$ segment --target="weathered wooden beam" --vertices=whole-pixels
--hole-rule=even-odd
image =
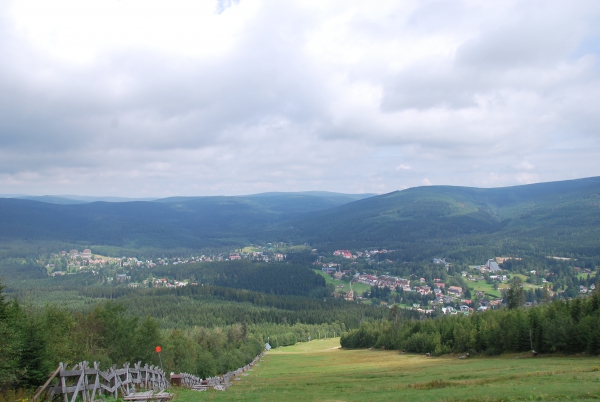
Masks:
[[[37,399],[48,386],[53,379],[59,374],[61,370],[61,366],[59,365],[57,369],[52,373],[50,377],[46,382],[45,384],[40,387],[34,396],[33,395],[32,402],[33,402]]]
[[[99,364],[95,361],[92,368],[88,362],[84,361],[67,370],[67,364],[62,363],[43,386],[38,389],[32,402],[40,396],[42,392],[47,391],[51,397],[57,394],[62,394],[64,402],[75,402],[79,398],[84,402],[95,402],[96,396],[106,392],[110,393],[113,397],[118,398],[120,392],[124,396],[129,395],[135,392],[135,385],[161,391],[170,386],[164,373],[160,368],[146,365],[141,368],[141,362],[134,364],[134,368],[130,368],[130,363],[123,364],[123,368],[117,368],[116,365],[104,371],[100,371]],[[50,385],[53,379],[58,376],[60,380],[54,385]],[[196,377],[186,375],[190,382],[194,382]]]

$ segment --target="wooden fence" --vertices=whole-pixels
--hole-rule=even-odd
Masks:
[[[186,373],[182,373],[179,375],[181,379],[181,385],[188,388],[199,391],[203,391],[211,388],[222,391],[226,390],[229,386],[233,385],[232,380],[241,380],[241,376],[249,375],[244,372],[252,369],[264,355],[264,351],[251,362],[249,364],[234,371],[228,372],[221,376],[211,377],[203,380],[193,375]]]
[[[163,391],[171,386],[164,373],[159,367],[145,365],[141,367],[141,362],[136,363],[132,369],[129,363],[125,363],[122,368],[112,367],[105,371],[101,371],[96,361],[91,368],[88,362],[84,361],[69,369],[66,364],[62,363],[43,386],[38,389],[32,400],[34,402],[45,392],[49,400],[61,394],[63,402],[76,402],[78,397],[84,402],[99,402],[105,394],[117,398],[121,395],[125,401],[142,401],[155,400],[159,402],[171,399],[172,395]],[[218,390],[225,390],[232,385],[232,380],[241,380],[240,376],[249,375],[244,372],[252,369],[264,355],[264,351],[256,357],[251,363],[234,371],[226,373],[222,376],[210,377],[205,380],[193,375],[185,373],[180,374],[182,386],[200,391],[210,388]],[[141,389],[151,390],[146,392],[139,392]]]
[[[132,369],[127,362],[121,369],[114,366],[104,371],[100,371],[98,362],[94,362],[92,367],[85,361],[77,364],[69,370],[66,364],[62,363],[43,386],[39,388],[33,399],[34,402],[42,393],[46,392],[50,400],[56,395],[62,395],[63,402],[75,402],[78,396],[84,402],[91,402],[98,401],[99,397],[106,394],[117,398],[120,394],[124,397],[132,395],[141,388],[158,392],[158,394],[151,393],[150,397],[145,399],[168,399],[167,394],[161,391],[171,386],[164,373],[159,367],[145,365],[141,367],[141,362],[136,363]]]

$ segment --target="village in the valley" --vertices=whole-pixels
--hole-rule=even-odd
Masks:
[[[106,284],[125,285],[131,287],[179,287],[186,286],[192,282],[188,280],[179,281],[167,278],[149,278],[141,283],[131,282],[131,271],[137,269],[148,269],[156,266],[186,264],[219,261],[250,260],[258,262],[283,262],[286,256],[278,250],[286,245],[282,243],[269,243],[265,246],[254,246],[228,253],[220,253],[209,255],[201,255],[182,257],[162,257],[150,259],[140,259],[130,256],[116,257],[108,257],[93,253],[91,249],[63,251],[53,254],[47,259],[41,259],[38,263],[43,263],[49,275],[54,277],[84,273],[91,273],[100,277],[102,282]]]
[[[264,246],[253,245],[227,253],[181,257],[166,257],[141,260],[136,257],[126,256],[115,258],[92,253],[90,249],[62,251],[43,261],[49,276],[61,276],[82,273],[90,273],[98,277],[98,284],[132,287],[180,287],[199,284],[191,279],[178,280],[171,278],[148,275],[147,279],[137,282],[132,280],[131,273],[135,270],[143,270],[165,265],[191,264],[204,262],[246,260],[269,263],[279,263],[288,262],[288,253],[300,250],[306,251],[310,250],[314,260],[312,268],[332,285],[334,296],[343,298],[349,302],[368,303],[391,307],[395,305],[425,314],[465,314],[497,307],[502,304],[503,291],[509,287],[511,272],[501,269],[502,263],[518,257],[494,257],[480,265],[456,267],[441,258],[432,258],[429,265],[444,275],[432,276],[411,274],[404,277],[391,275],[389,271],[402,265],[386,257],[394,250],[379,249],[356,251],[342,249],[323,254],[304,246],[291,247],[283,243],[269,243]],[[545,277],[551,277],[551,272],[534,271],[512,274],[521,278],[525,289],[540,298],[550,299],[558,292]],[[591,270],[573,267],[580,279],[596,275]],[[583,285],[579,285],[579,293],[588,293],[594,290],[595,284]],[[527,301],[526,306],[538,303],[536,298]]]
[[[398,305],[404,308],[416,310],[424,314],[469,314],[473,312],[497,308],[503,303],[503,293],[510,287],[510,278],[519,278],[527,296],[525,304],[527,307],[535,305],[540,301],[550,300],[561,292],[560,284],[548,281],[556,275],[551,269],[511,272],[501,268],[502,264],[510,260],[520,261],[520,257],[497,257],[489,259],[480,265],[462,266],[452,266],[441,258],[433,258],[431,262],[433,266],[444,267],[445,280],[434,276],[429,278],[412,274],[406,277],[402,277],[379,273],[375,271],[365,272],[351,268],[361,265],[360,261],[373,263],[373,259],[385,269],[387,265],[390,269],[395,265],[393,261],[382,257],[393,251],[382,249],[381,250],[363,251],[337,250],[333,252],[331,258],[321,258],[315,265],[320,266],[322,273],[330,276],[339,296],[351,301],[378,303],[387,306]],[[577,294],[586,294],[594,291],[596,271],[573,266],[574,280],[579,282]],[[552,260],[570,261],[569,259],[548,256]]]
[[[466,314],[475,311],[474,306],[479,312],[502,304],[502,298],[495,294],[486,294],[484,290],[474,293],[478,303],[473,303],[472,299],[466,298],[462,286],[449,285],[440,278],[433,278],[429,281],[422,277],[410,279],[387,275],[380,275],[365,273],[353,272],[349,269],[340,269],[341,264],[333,262],[328,263],[322,263],[322,272],[331,275],[332,279],[341,282],[346,278],[348,283],[348,290],[345,283],[336,284],[337,288],[346,300],[350,301],[359,300],[368,300],[372,289],[383,289],[388,290],[388,299],[395,293],[396,299],[402,307],[414,309],[422,313],[429,314],[433,313],[435,309],[444,314]],[[491,280],[499,284],[506,283],[508,279],[507,275],[502,274],[501,269],[495,259],[490,259],[484,265],[471,267],[473,274],[463,271],[460,276],[465,280],[473,282]],[[363,258],[368,259],[377,254],[387,254],[388,250],[381,250],[365,251],[352,253],[348,250],[336,250],[332,256],[352,260]],[[447,269],[451,266],[442,259],[434,258],[432,263],[442,265]],[[357,292],[357,288],[364,289],[364,284],[370,288],[363,293]],[[384,305],[390,305],[394,304],[387,301],[375,300]],[[406,303],[410,299],[419,301],[412,303]],[[418,297],[410,297],[411,293]]]

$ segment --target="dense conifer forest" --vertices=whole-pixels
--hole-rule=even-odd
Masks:
[[[600,354],[600,293],[596,292],[590,297],[556,302],[527,309],[519,307],[521,303],[510,295],[508,308],[497,310],[491,310],[467,316],[462,314],[443,316],[428,320],[406,319],[401,311],[395,307],[390,310],[386,320],[364,323],[357,329],[351,330],[342,336],[341,345],[346,348],[380,348],[400,350],[415,353],[430,353],[434,355],[440,355],[448,353],[481,353],[493,355],[508,352],[524,352],[534,350],[541,353],[550,353],[554,352]]]
[[[154,349],[158,344],[162,346],[162,362],[166,371],[188,372],[204,378],[235,369],[248,363],[262,350],[268,341],[272,347],[295,344],[300,341],[337,336],[348,329],[358,327],[361,321],[381,319],[386,311],[372,306],[347,303],[339,299],[269,294],[247,290],[206,285],[172,289],[144,289],[85,287],[78,291],[81,303],[71,304],[69,308],[48,304],[42,307],[23,304],[0,293],[0,380],[0,389],[39,386],[60,362],[98,361],[105,367],[116,364],[141,361],[150,364],[160,364]]]

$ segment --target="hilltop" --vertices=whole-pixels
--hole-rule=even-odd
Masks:
[[[418,253],[424,248],[427,256],[452,250],[470,248],[492,248],[497,250],[497,254],[516,252],[527,252],[535,248],[572,254],[599,255],[600,223],[600,178],[594,178],[490,189],[444,186],[418,187],[357,201],[326,210],[311,213],[293,222],[293,230],[287,231],[300,239],[305,239],[328,249],[382,246],[404,250],[407,254]]]
[[[202,248],[243,246],[255,238],[261,238],[266,229],[273,225],[291,220],[307,213],[331,208],[372,195],[349,195],[336,193],[314,192],[310,193],[267,193],[248,196],[176,197],[147,201],[109,202],[104,201],[86,202],[68,202],[59,197],[42,197],[43,201],[17,198],[0,198],[0,240],[6,244],[21,242],[41,244],[51,242],[59,244],[106,246],[132,250],[197,250]]]
[[[343,248],[384,247],[400,250],[405,259],[429,258],[433,255],[460,253],[495,255],[537,253],[568,256],[600,256],[600,177],[491,189],[445,186],[418,187],[377,196],[341,194],[322,192],[288,193],[267,193],[247,196],[225,197],[178,197],[147,201],[115,202],[95,202],[69,205],[18,199],[0,199],[0,238],[6,245],[16,241],[39,242],[51,241],[89,246],[110,246],[118,249],[141,250],[196,250],[209,247],[234,248],[254,242],[283,241],[290,243],[305,243],[324,250]]]

